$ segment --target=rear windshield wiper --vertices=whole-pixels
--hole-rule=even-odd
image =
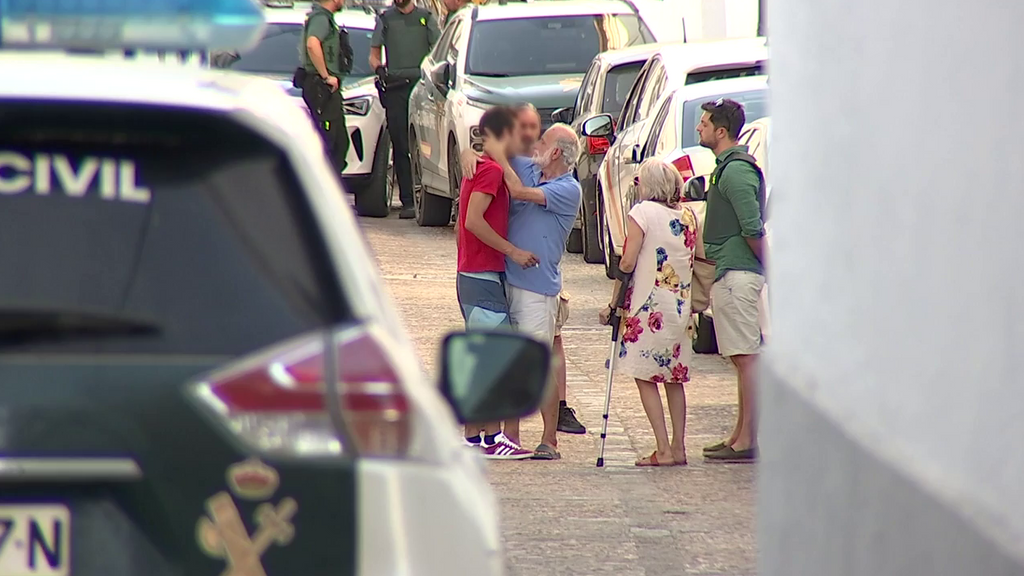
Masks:
[[[102,337],[118,337],[156,334],[160,332],[159,326],[152,320],[123,314],[91,311],[28,309],[0,309],[0,346],[20,345],[32,342],[78,340]]]

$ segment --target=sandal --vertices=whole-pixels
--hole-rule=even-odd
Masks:
[[[664,462],[659,462],[656,451],[653,451],[649,457],[635,461],[635,466],[640,467],[669,467],[678,465],[674,461]]]
[[[532,457],[533,460],[558,460],[562,457],[559,452],[550,446],[542,443],[536,448]]]

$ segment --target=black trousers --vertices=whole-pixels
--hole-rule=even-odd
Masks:
[[[327,153],[340,177],[347,166],[347,154],[350,142],[345,119],[341,90],[333,91],[315,74],[308,74],[302,90],[302,96],[311,114],[325,145]]]
[[[410,208],[414,207],[409,135],[409,101],[414,82],[396,86],[390,82],[384,96],[388,128],[393,150],[394,167],[399,187],[399,195],[403,208]]]

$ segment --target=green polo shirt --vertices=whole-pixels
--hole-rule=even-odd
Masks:
[[[304,67],[307,72],[318,73],[307,51],[306,44],[308,37],[315,37],[320,40],[327,69],[330,74],[342,80],[341,65],[342,58],[340,34],[339,29],[334,20],[334,14],[318,3],[314,3],[307,20],[306,33],[301,42],[299,48]]]
[[[384,47],[386,51],[388,73],[392,76],[414,80],[420,78],[420,65],[440,37],[440,33],[436,19],[430,11],[417,7],[407,14],[403,13],[394,6],[385,11],[378,17],[376,26],[371,39],[371,47]]]
[[[711,182],[708,192],[703,236],[707,258],[716,261],[716,281],[731,270],[749,271],[764,275],[764,267],[747,243],[746,238],[759,238],[765,235],[759,199],[760,179],[754,167],[743,161],[734,161],[720,174],[716,182]],[[719,165],[734,152],[747,152],[747,146],[736,146],[725,151],[715,159]]]

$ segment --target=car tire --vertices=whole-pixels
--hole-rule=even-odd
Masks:
[[[605,225],[606,236],[605,237],[604,247],[605,269],[607,278],[612,279],[616,279],[616,274],[621,256],[614,254],[612,239],[607,225]]]
[[[387,217],[390,212],[395,186],[393,163],[391,159],[391,150],[390,137],[386,125],[382,127],[375,149],[371,177],[364,187],[356,191],[355,198],[355,208],[359,216],[378,218]]]
[[[449,191],[451,198],[451,221],[456,221],[458,218],[458,203],[460,196],[462,180],[462,174],[459,160],[460,156],[457,144],[452,136],[449,141],[448,160],[448,171]]]
[[[581,229],[574,228],[571,231],[567,241],[566,250],[570,253],[578,254],[583,252],[583,246]]]
[[[602,216],[598,209],[598,197],[599,191],[596,181],[594,186],[595,194],[589,198],[584,192],[581,208],[581,246],[584,261],[588,263],[604,263],[604,255],[600,241],[600,227],[597,219]]]
[[[425,227],[447,226],[450,222],[451,208],[451,199],[429,193],[423,183],[422,172],[422,165],[417,137],[414,130],[410,132],[410,156],[412,168],[413,190],[417,225]]]

